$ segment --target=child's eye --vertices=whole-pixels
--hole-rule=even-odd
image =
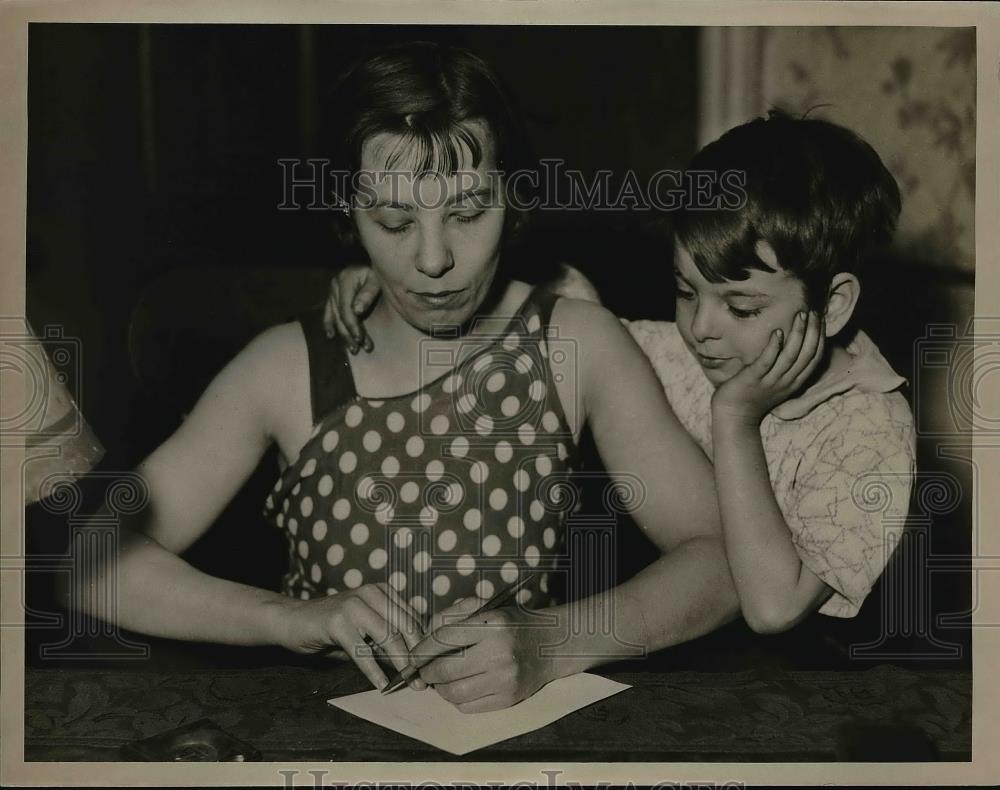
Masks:
[[[695,295],[693,291],[685,289],[678,284],[676,287],[676,294],[678,298],[685,300],[689,300],[693,299]]]
[[[461,214],[456,214],[452,216],[460,223],[472,223],[479,219],[482,215],[484,211],[476,211],[476,212]]]
[[[758,315],[762,312],[760,308],[748,309],[740,309],[730,305],[728,308],[732,315],[740,319],[748,319]]]
[[[385,232],[392,234],[399,234],[404,232],[409,228],[412,223],[410,222],[405,222],[398,225],[390,225],[380,222],[379,225]]]

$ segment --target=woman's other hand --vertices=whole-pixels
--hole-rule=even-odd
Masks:
[[[324,325],[328,337],[332,338],[338,334],[347,340],[350,353],[355,354],[361,346],[370,352],[374,347],[359,318],[367,314],[375,302],[381,290],[379,279],[368,265],[353,264],[346,267],[331,279],[329,294],[324,313]]]
[[[378,583],[320,598],[302,601],[290,600],[280,613],[281,645],[294,652],[306,654],[330,652],[332,648],[341,648],[377,688],[383,688],[388,679],[375,658],[373,647],[385,655],[398,671],[410,662],[410,650],[420,642],[424,635],[420,616],[386,583]],[[410,684],[421,689],[423,684],[416,679]]]
[[[498,609],[467,619],[485,601],[473,596],[437,614],[432,624],[438,625],[414,652],[415,663],[422,665],[420,679],[434,687],[438,694],[466,713],[496,710],[511,706],[530,696],[555,677],[551,658],[542,656],[543,635],[550,630],[538,627],[538,616],[515,606]]]

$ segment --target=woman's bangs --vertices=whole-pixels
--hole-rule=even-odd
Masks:
[[[449,177],[462,170],[471,170],[477,168],[483,160],[483,143],[475,133],[464,124],[451,123],[441,129],[422,124],[414,116],[406,116],[406,129],[399,134],[386,156],[386,166],[388,170],[404,169],[413,173],[435,172]]]

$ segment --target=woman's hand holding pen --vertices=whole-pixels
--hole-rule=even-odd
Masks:
[[[538,617],[514,605],[470,616],[484,601],[473,596],[435,615],[429,635],[413,652],[415,664],[420,666],[420,678],[463,712],[480,712],[506,708],[528,697],[556,677],[552,659],[542,655],[543,635],[548,629],[538,627]]]
[[[328,653],[337,648],[342,649],[378,689],[387,684],[387,676],[373,654],[373,647],[380,651],[399,671],[411,661],[410,651],[423,639],[424,633],[420,616],[386,583],[377,583],[311,600],[287,600],[276,613],[280,645],[298,653]],[[411,683],[416,689],[424,686],[415,677]]]

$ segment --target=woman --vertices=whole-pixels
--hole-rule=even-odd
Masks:
[[[381,281],[384,295],[366,325],[376,347],[368,356],[348,357],[339,341],[325,338],[320,312],[261,333],[217,376],[181,428],[140,466],[151,491],[150,504],[120,552],[118,621],[128,628],[162,636],[238,644],[279,644],[302,654],[343,648],[378,688],[387,681],[366,642],[378,645],[399,669],[424,635],[426,617],[439,629],[420,647],[421,679],[465,712],[513,705],[551,680],[618,658],[688,640],[716,627],[736,614],[736,601],[725,562],[710,464],[671,412],[649,364],[614,316],[595,304],[551,297],[503,274],[502,249],[520,221],[512,184],[496,173],[521,166],[521,127],[495,75],[473,54],[432,44],[409,44],[362,61],[344,80],[338,93],[340,157],[352,176],[340,196],[349,208],[348,223]],[[664,556],[628,582],[606,593],[569,605],[553,606],[545,574],[557,567],[572,498],[564,485],[584,423],[590,425],[606,469],[637,492],[628,504],[633,516]],[[178,556],[204,532],[251,473],[272,441],[277,444],[286,468],[265,505],[266,514],[289,535],[290,565],[282,595],[198,573]],[[487,596],[533,572],[515,605],[464,620]],[[572,624],[595,616],[613,628],[582,632]]]

